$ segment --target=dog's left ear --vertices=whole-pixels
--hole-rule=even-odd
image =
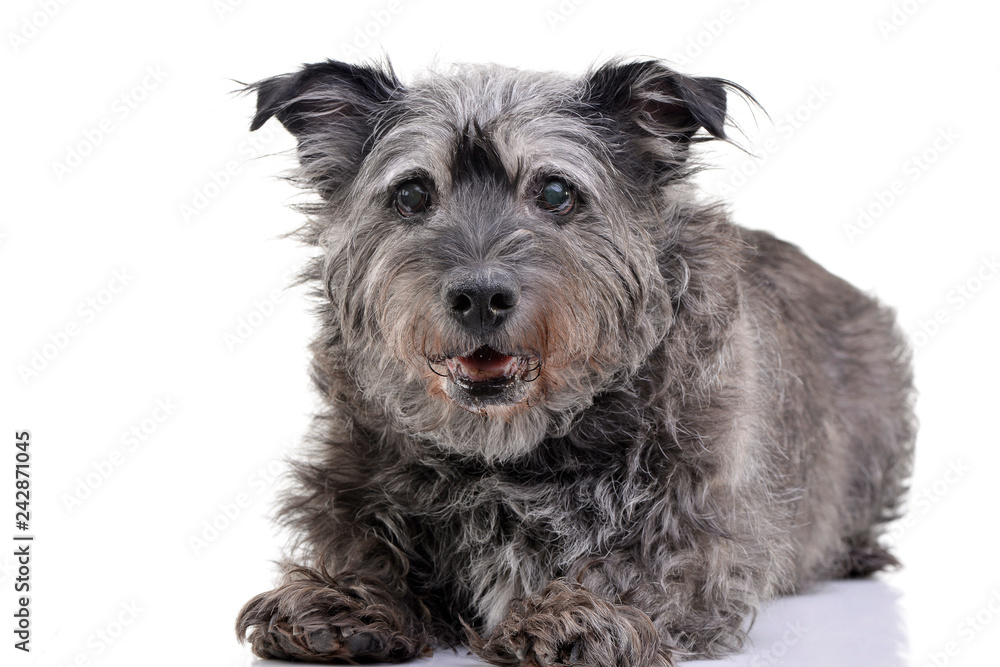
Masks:
[[[654,135],[688,141],[703,127],[713,138],[725,139],[727,89],[752,98],[742,87],[722,79],[685,76],[656,61],[638,61],[632,62],[612,61],[591,72],[586,79],[585,101],[602,114],[632,122]]]

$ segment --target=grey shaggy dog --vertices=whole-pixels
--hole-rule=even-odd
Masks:
[[[324,662],[403,661],[462,643],[493,665],[654,666],[737,651],[760,604],[821,579],[867,575],[897,562],[877,541],[885,523],[894,517],[910,471],[915,428],[908,353],[891,311],[815,264],[792,245],[733,224],[719,205],[701,203],[691,182],[697,142],[725,138],[727,90],[753,100],[745,90],[722,79],[685,77],[659,62],[615,60],[579,78],[470,65],[402,85],[389,67],[327,61],[250,85],[258,104],[251,130],[275,116],[298,141],[297,183],[317,194],[298,236],[319,250],[302,279],[314,285],[322,327],[315,341],[312,375],[327,407],[315,422],[308,456],[294,464],[295,488],[285,497],[279,518],[295,535],[279,586],[250,600],[238,615],[237,632],[258,656]]]

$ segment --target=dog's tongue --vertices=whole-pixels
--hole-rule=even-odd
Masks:
[[[492,380],[510,375],[513,371],[512,364],[516,362],[515,358],[494,350],[487,346],[476,349],[470,356],[461,356],[456,358],[472,381]]]

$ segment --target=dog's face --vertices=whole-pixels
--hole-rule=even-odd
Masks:
[[[253,130],[274,115],[297,137],[301,167],[297,178],[321,197],[303,234],[325,252],[316,273],[327,294],[325,344],[347,376],[402,429],[448,448],[502,460],[523,453],[547,434],[559,433],[614,378],[635,371],[670,325],[669,283],[684,277],[662,275],[657,259],[674,230],[666,229],[671,188],[683,187],[689,146],[699,128],[722,138],[726,81],[686,78],[655,62],[611,63],[578,80],[492,67],[465,68],[403,87],[389,70],[327,62],[253,85],[259,103]]]

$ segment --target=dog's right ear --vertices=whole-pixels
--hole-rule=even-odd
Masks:
[[[401,97],[402,87],[388,63],[384,68],[356,65],[330,60],[320,63],[305,65],[299,72],[274,77],[249,85],[246,90],[257,94],[257,109],[249,129],[257,130],[274,115],[294,135],[301,140],[306,134],[323,132],[324,128],[338,124],[361,124],[369,128],[373,126],[375,118],[385,105]]]
[[[313,189],[325,199],[333,197],[338,190],[356,176],[363,160],[372,147],[381,122],[387,115],[387,109],[403,96],[403,89],[388,63],[383,67],[354,65],[336,61],[305,65],[299,72],[270,78],[250,85],[244,90],[257,95],[257,109],[250,126],[250,130],[258,130],[270,117],[276,117],[297,140],[301,170],[295,175],[301,186]]]

